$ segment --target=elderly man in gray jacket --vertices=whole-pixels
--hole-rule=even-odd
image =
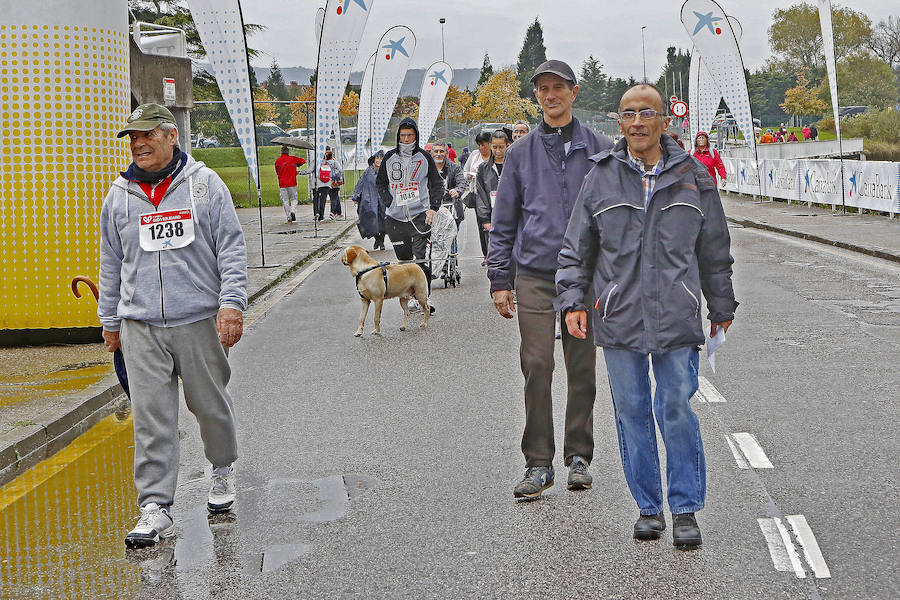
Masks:
[[[732,286],[732,262],[728,229],[716,185],[703,165],[691,158],[664,132],[669,122],[662,93],[653,85],[640,84],[627,90],[620,101],[619,126],[624,138],[613,148],[590,157],[595,164],[585,178],[568,226],[557,273],[557,308],[563,312],[568,330],[575,337],[586,338],[587,310],[592,310],[593,342],[603,349],[612,394],[621,458],[628,486],[641,512],[632,534],[636,540],[658,539],[665,527],[661,481],[654,416],[666,447],[668,500],[673,519],[673,543],[678,548],[699,547],[702,538],[694,514],[705,505],[705,461],[698,420],[688,402],[698,388],[699,345],[703,344],[700,293],[706,298],[712,334],[731,325],[737,305]],[[655,396],[651,397],[649,371],[651,360],[656,383]],[[585,298],[597,298],[587,307]]]
[[[227,187],[217,174],[176,147],[177,131],[172,113],[160,105],[148,104],[136,108],[118,137],[128,136],[134,163],[116,179],[103,202],[100,220],[100,282],[99,315],[107,348],[111,353],[121,345],[129,377],[135,435],[134,478],[142,517],[125,538],[127,548],[149,547],[175,532],[172,513],[179,463],[179,377],[187,406],[197,419],[207,460],[212,464],[207,507],[210,513],[227,512],[236,499],[232,464],[238,456],[232,401],[226,389],[231,374],[226,351],[241,339],[247,296],[246,250],[242,231]]]

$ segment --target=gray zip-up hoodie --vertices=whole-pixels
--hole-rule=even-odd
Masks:
[[[410,118],[405,118],[399,123],[398,130],[397,148],[391,150],[386,154],[376,177],[376,184],[379,194],[387,208],[386,215],[398,221],[411,221],[420,214],[429,209],[436,210],[440,209],[445,191],[444,182],[431,155],[420,148],[416,122]],[[408,154],[402,152],[403,148],[399,141],[399,127],[412,127],[416,134],[416,139]],[[399,191],[412,185],[418,189],[418,202],[402,205],[394,201]]]
[[[137,320],[156,326],[171,327],[195,322],[214,315],[223,307],[245,310],[247,303],[246,249],[242,230],[229,192],[219,175],[188,155],[186,166],[176,175],[156,209],[137,183],[118,177],[113,183],[103,202],[100,220],[100,293],[98,315],[105,330],[118,331],[121,319]],[[193,207],[195,240],[184,248],[154,252],[142,250],[139,240],[139,221],[141,214]]]
[[[729,232],[718,191],[705,166],[688,156],[668,135],[662,135],[664,164],[648,203],[644,206],[641,176],[628,162],[625,138],[614,147],[589,158],[596,163],[585,178],[570,220],[558,262],[556,308],[562,312],[593,309],[592,320],[595,345],[644,353],[667,352],[683,346],[703,344],[704,340],[700,311],[700,290],[706,298],[711,322],[732,321],[737,304],[733,290]],[[597,304],[585,306],[587,291]]]

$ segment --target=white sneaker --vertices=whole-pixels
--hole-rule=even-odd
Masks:
[[[229,466],[215,469],[213,469],[211,477],[211,484],[208,496],[208,511],[213,514],[223,513],[230,510],[236,498],[235,480],[233,467]]]
[[[175,535],[175,528],[173,520],[170,515],[168,509],[161,507],[154,502],[141,507],[141,516],[136,525],[125,537],[125,544],[127,548],[142,548],[155,545],[162,538],[167,538]]]
[[[409,300],[408,305],[409,310],[413,313],[417,312],[421,312],[422,309],[417,299],[413,298]]]

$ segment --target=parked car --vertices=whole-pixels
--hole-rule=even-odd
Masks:
[[[857,116],[864,113],[868,110],[868,106],[846,106],[842,107],[839,107],[838,112],[839,118],[843,119],[851,117]]]
[[[283,129],[274,123],[265,122],[256,126],[257,145],[271,145],[271,140],[276,137],[284,136],[288,135]]]
[[[216,137],[204,137],[202,133],[198,133],[190,138],[191,148],[205,148],[218,147],[221,145]]]
[[[349,127],[347,128],[341,128],[341,142],[348,144],[355,144],[357,139],[357,127]]]
[[[286,132],[289,136],[293,137],[304,138],[314,138],[314,131],[310,128],[293,128]]]

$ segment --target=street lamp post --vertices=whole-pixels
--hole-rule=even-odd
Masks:
[[[445,18],[442,17],[438,19],[441,26],[442,55],[442,61],[446,62],[445,61],[445,55],[444,32],[444,26],[446,22]],[[444,136],[445,140],[448,137],[447,112],[446,95],[443,102],[444,122],[444,127],[445,131]]]
[[[641,26],[642,46],[643,68],[643,80],[645,84],[647,82],[646,67],[646,58],[644,36],[644,31],[648,26]]]

